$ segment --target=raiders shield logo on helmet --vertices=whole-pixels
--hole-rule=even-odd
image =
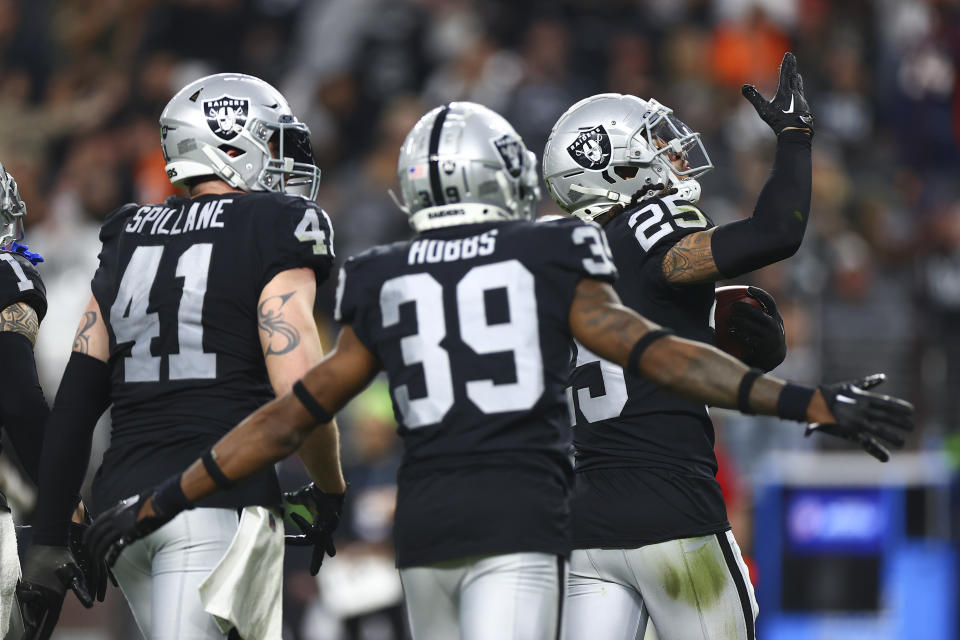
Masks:
[[[609,136],[601,124],[592,129],[581,132],[567,150],[571,157],[581,166],[587,169],[596,170],[603,169],[608,165],[611,155],[611,145]]]
[[[249,103],[248,99],[243,99],[226,96],[222,96],[216,99],[202,102],[203,108],[209,125],[214,134],[225,140],[230,140],[237,136],[242,129],[247,119]]]
[[[496,148],[501,156],[510,175],[515,178],[521,175],[523,167],[523,155],[520,142],[518,139],[509,135],[504,135],[493,141]]]

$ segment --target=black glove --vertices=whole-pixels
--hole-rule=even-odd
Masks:
[[[812,126],[813,118],[803,92],[803,80],[797,69],[797,61],[792,53],[786,52],[780,65],[779,80],[777,91],[772,101],[765,100],[753,85],[744,84],[741,89],[742,94],[753,106],[759,115],[773,130],[778,137],[785,127],[796,127],[806,129],[812,134],[813,130]]]
[[[173,517],[162,513],[141,517],[140,515],[145,503],[154,494],[154,489],[149,489],[136,496],[132,496],[122,501],[95,519],[84,535],[84,546],[92,559],[96,562],[104,562],[107,567],[112,567],[117,558],[126,546],[158,529]]]
[[[66,547],[34,544],[27,550],[22,577],[16,588],[17,598],[25,631],[24,638],[28,640],[45,640],[51,636],[56,625],[67,588],[71,589],[85,608],[92,608],[94,600],[87,588],[84,575],[71,553]]]
[[[83,545],[83,539],[86,531],[93,522],[88,511],[84,507],[84,524],[70,522],[68,548],[85,577],[88,591],[100,602],[104,602],[108,577],[117,586],[116,580],[104,562],[93,557]]]
[[[871,393],[867,390],[877,386],[885,380],[885,374],[879,373],[861,379],[820,386],[819,389],[836,421],[831,424],[812,423],[808,425],[805,433],[808,437],[813,432],[821,432],[856,443],[865,451],[882,462],[889,461],[889,451],[885,446],[902,447],[905,441],[905,433],[913,430],[913,405],[903,400],[883,395]]]
[[[345,494],[326,494],[311,483],[295,491],[284,493],[285,503],[306,507],[313,519],[310,523],[298,513],[291,510],[289,514],[290,518],[301,530],[302,535],[285,535],[286,544],[297,546],[314,546],[310,569],[310,574],[316,576],[323,562],[324,552],[331,557],[337,555],[332,536],[340,521]]]
[[[740,299],[732,303],[728,320],[729,334],[743,345],[743,361],[750,366],[759,368],[765,372],[769,372],[784,361],[787,349],[782,318],[778,311],[773,297],[761,288],[750,286],[747,290],[748,295],[756,300],[762,305],[762,309]]]

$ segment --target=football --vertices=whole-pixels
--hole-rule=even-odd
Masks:
[[[713,309],[711,321],[715,331],[716,341],[716,346],[725,352],[739,359],[743,359],[744,351],[744,344],[729,333],[729,320],[732,304],[736,301],[742,300],[763,310],[763,306],[758,300],[748,295],[748,286],[738,285],[721,287],[715,289],[715,303]]]

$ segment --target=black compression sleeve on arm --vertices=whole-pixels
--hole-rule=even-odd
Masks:
[[[97,421],[109,404],[111,379],[109,364],[88,355],[73,352],[67,366],[46,426],[46,435],[40,467],[39,500],[35,514],[33,539],[35,543],[59,546],[66,546],[70,520],[89,461],[92,438]]]
[[[712,233],[711,246],[714,261],[720,273],[726,278],[738,276],[792,256],[801,245],[809,215],[811,196],[812,169],[811,162],[811,137],[806,131],[787,130],[778,137],[776,155],[770,175],[759,195],[752,217],[720,226]]]
[[[0,333],[0,360],[4,369],[4,383],[0,385],[0,421],[9,436],[12,445],[26,472],[34,483],[38,482],[44,430],[49,411],[38,377],[32,344],[26,336],[19,333],[5,331]]]

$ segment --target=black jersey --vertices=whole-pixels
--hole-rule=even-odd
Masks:
[[[571,378],[577,477],[573,503],[574,541],[576,548],[633,547],[646,543],[710,533],[727,528],[726,513],[715,476],[714,433],[705,405],[682,397],[647,380],[625,375],[620,367],[597,357],[580,345],[575,345],[574,371]],[[661,265],[664,254],[683,236],[712,227],[712,223],[696,206],[673,195],[644,202],[607,222],[605,229],[620,277],[615,287],[625,305],[685,338],[714,343],[708,317],[715,296],[713,283],[676,287],[666,282]]]
[[[395,533],[398,567],[420,565],[480,554],[532,551],[565,554],[570,550],[568,496],[572,470],[568,460],[569,418],[563,397],[569,374],[569,312],[577,284],[583,276],[613,281],[615,273],[601,229],[572,219],[549,223],[512,222],[460,226],[423,233],[412,241],[377,248],[347,261],[341,273],[337,313],[381,363],[388,376],[396,417],[406,449],[399,473]]]
[[[47,303],[45,287],[37,268],[27,257],[17,252],[2,250],[0,256],[0,311],[19,302],[24,302],[35,310],[41,322],[47,311]]]
[[[326,214],[313,203],[299,197],[272,193],[232,193],[187,199],[174,197],[159,205],[126,205],[107,218],[100,233],[103,251],[91,286],[108,328],[112,377],[112,438],[94,484],[94,499],[100,509],[156,483],[186,467],[251,412],[273,398],[258,332],[257,308],[262,289],[277,273],[294,268],[312,268],[319,283],[327,278],[333,261],[332,230]],[[280,497],[275,473],[269,469],[200,505],[237,507],[252,504],[276,504]]]

